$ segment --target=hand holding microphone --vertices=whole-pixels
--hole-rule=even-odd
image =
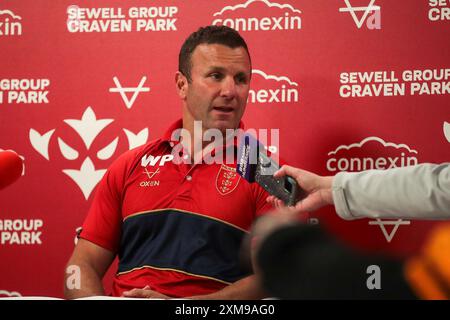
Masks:
[[[292,177],[307,194],[303,199],[301,199],[295,204],[294,209],[299,212],[312,212],[324,206],[333,204],[332,188],[333,178],[332,176],[320,176],[307,171],[292,167],[293,166],[283,165],[273,176],[276,178],[280,178],[286,176]],[[284,207],[283,201],[272,195],[267,198],[267,202],[272,202],[275,207]]]
[[[0,190],[8,186],[13,183],[22,175],[23,169],[23,161],[17,153],[11,150],[0,150]]]
[[[284,165],[280,168],[278,164],[266,153],[264,145],[259,142],[256,138],[249,134],[245,134],[241,139],[238,155],[237,172],[250,183],[256,182],[262,186],[270,195],[266,200],[271,203],[277,208],[281,208],[288,207],[291,211],[300,212],[309,212],[314,211],[328,204],[333,204],[332,188],[333,176],[320,176],[307,171]]]

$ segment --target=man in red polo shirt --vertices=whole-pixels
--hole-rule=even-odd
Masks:
[[[118,158],[109,169],[98,186],[92,206],[84,223],[80,238],[67,266],[79,266],[81,273],[81,288],[73,289],[65,288],[66,297],[71,298],[95,295],[104,295],[101,279],[117,254],[120,263],[114,279],[112,295],[120,296],[157,298],[186,297],[210,299],[256,299],[264,296],[255,283],[254,276],[242,270],[239,261],[239,249],[243,238],[249,230],[255,218],[271,209],[266,200],[268,194],[256,184],[250,184],[235,173],[235,163],[212,163],[204,160],[221,152],[235,148],[234,139],[223,139],[224,148],[215,148],[212,155],[207,142],[201,142],[200,148],[195,147],[199,141],[194,141],[194,126],[200,124],[203,131],[214,129],[224,135],[228,129],[242,128],[241,119],[245,110],[251,75],[251,61],[246,43],[235,30],[222,26],[208,26],[190,35],[181,48],[179,59],[179,70],[176,74],[176,88],[182,103],[183,117],[171,126],[162,138],[127,152]],[[173,139],[180,130],[184,132],[182,145]]]

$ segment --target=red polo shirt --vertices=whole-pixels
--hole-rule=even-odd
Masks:
[[[236,164],[178,164],[171,160],[174,144],[170,139],[173,131],[183,126],[180,119],[169,128],[163,138],[124,153],[110,167],[98,186],[94,200],[83,226],[81,237],[119,255],[119,265],[113,286],[113,295],[121,295],[123,291],[148,285],[154,290],[172,297],[182,297],[212,293],[248,275],[240,266],[239,253],[241,243],[256,217],[269,211],[272,207],[266,203],[267,193],[256,183],[250,184],[235,172]]]

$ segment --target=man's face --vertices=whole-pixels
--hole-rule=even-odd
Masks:
[[[185,122],[202,121],[203,129],[215,128],[223,131],[229,128],[237,128],[245,110],[249,90],[249,86],[251,74],[251,67],[249,57],[244,47],[233,48],[218,44],[203,44],[196,47],[191,57],[191,82],[186,84],[184,97],[185,101],[183,119]]]

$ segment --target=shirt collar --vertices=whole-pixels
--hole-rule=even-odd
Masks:
[[[172,135],[175,130],[180,129],[183,127],[183,121],[182,119],[178,119],[178,120],[171,124],[163,135],[162,140],[168,143],[172,147],[178,143],[180,142],[176,140],[172,140]],[[229,145],[234,145],[234,147],[237,147],[237,139],[235,138],[232,142],[229,138],[223,148],[231,146]],[[244,130],[244,125],[243,121],[240,121],[238,129]]]

